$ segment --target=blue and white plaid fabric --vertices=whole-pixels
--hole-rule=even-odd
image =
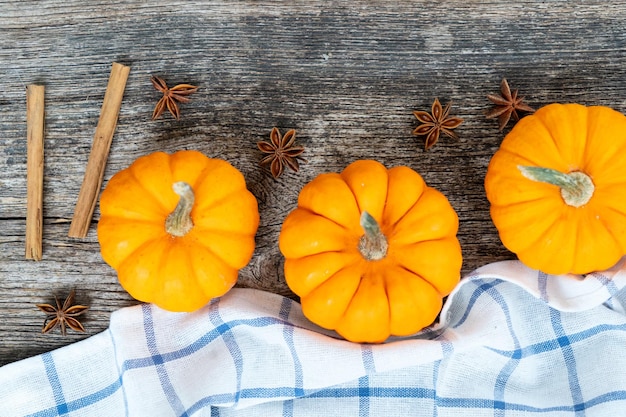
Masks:
[[[504,262],[485,266],[462,280],[445,304],[441,323],[417,336],[380,345],[360,345],[343,341],[309,323],[302,315],[299,304],[280,296],[250,289],[236,289],[197,312],[189,314],[168,313],[148,304],[114,312],[109,330],[72,345],[0,368],[0,416],[95,416],[99,417],[136,416],[467,416],[626,416],[626,264],[623,260],[611,270],[582,277],[548,276],[526,268],[518,262]]]

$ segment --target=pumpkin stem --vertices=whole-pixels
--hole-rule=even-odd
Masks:
[[[553,169],[540,167],[518,166],[523,176],[534,181],[542,182],[554,185],[560,187],[561,191],[561,195],[566,204],[575,207],[580,207],[586,204],[592,198],[595,188],[592,179],[586,174],[580,171],[574,171],[566,174]]]
[[[180,181],[173,184],[173,191],[181,197],[176,207],[172,213],[170,213],[166,219],[165,226],[166,232],[177,237],[181,237],[187,234],[193,227],[193,223],[190,214],[195,200],[195,196],[192,188],[188,183]]]
[[[382,259],[387,255],[388,243],[377,222],[368,212],[364,211],[361,215],[360,222],[361,226],[364,230],[365,234],[360,239],[358,248],[364,258],[369,261],[374,261]]]

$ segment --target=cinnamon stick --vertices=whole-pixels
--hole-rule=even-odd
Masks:
[[[44,163],[44,103],[45,87],[41,85],[28,85],[26,95],[27,107],[27,201],[25,255],[26,259],[32,259],[38,261],[42,259],[43,209],[43,185]]]
[[[85,174],[76,205],[68,235],[69,237],[82,238],[86,237],[102,183],[106,163],[117,122],[122,99],[130,68],[118,63],[113,63],[97,127],[95,132],[92,146]]]

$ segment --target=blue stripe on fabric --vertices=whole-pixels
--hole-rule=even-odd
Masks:
[[[438,406],[437,408],[438,400],[438,394],[436,388],[439,375],[439,369],[443,360],[437,360],[433,365],[433,376],[432,385],[434,389],[432,390],[433,394],[433,417],[438,417]],[[451,356],[454,351],[454,346],[449,340],[441,339],[442,358],[445,359]]]
[[[540,296],[540,299],[547,303],[549,300],[547,289],[548,275],[542,272],[538,272],[538,288]]]
[[[176,360],[190,355],[202,349],[232,329],[239,326],[260,327],[266,327],[283,323],[282,321],[272,317],[261,317],[253,319],[232,320],[227,323],[222,322],[212,330],[206,333],[187,346],[178,350],[160,354],[160,360],[167,362]],[[153,366],[153,360],[150,355],[149,357],[130,359],[125,361],[124,366],[125,370]]]
[[[518,350],[504,350],[492,348],[487,348],[494,352],[508,357],[516,353],[521,358],[522,358],[560,349],[561,347],[557,339],[551,339],[523,347]],[[626,324],[617,325],[603,324],[601,325],[595,326],[582,331],[573,333],[568,336],[570,343],[571,344],[582,341],[591,337],[597,336],[601,333],[611,331],[626,331]]]
[[[47,377],[52,390],[56,406],[56,413],[53,415],[61,416],[68,413],[68,406],[65,400],[62,388],[52,354],[49,352],[43,354],[41,358],[44,364]]]
[[[121,377],[118,380],[106,387],[94,393],[66,403],[68,412],[73,412],[94,404],[114,394],[121,386]],[[54,407],[34,413],[30,414],[24,417],[45,417],[60,416],[58,409],[58,407]]]
[[[156,342],[153,323],[151,305],[147,304],[142,304],[142,311],[144,319],[144,329],[148,351],[150,352],[152,361],[154,365],[163,391],[170,405],[175,413],[182,417],[188,417],[184,410],[184,407],[175,389],[170,380],[164,365],[165,361],[159,351]]]
[[[368,387],[368,397],[385,398],[431,398],[435,395],[434,390],[430,389],[411,387]],[[242,389],[240,399],[266,399],[270,400],[277,398],[293,397],[295,391],[293,387],[258,388]],[[330,398],[360,398],[362,394],[362,387],[351,387],[343,388],[337,387],[319,390],[305,390],[305,397],[314,399],[319,398],[329,399]],[[226,403],[231,402],[236,398],[234,394],[228,393],[226,394],[219,394],[205,397],[197,402],[188,410],[188,414],[192,415],[202,409],[217,403]]]
[[[486,291],[498,305],[504,314],[507,327],[510,336],[513,342],[514,348],[513,353],[505,365],[500,371],[496,379],[494,390],[494,401],[495,417],[503,416],[505,408],[503,407],[507,383],[512,374],[519,365],[521,355],[519,355],[520,343],[515,333],[508,304],[506,302],[501,293],[490,287]]]
[[[453,326],[455,328],[461,326],[469,316],[470,313],[479,297],[490,289],[502,283],[504,281],[498,280],[486,281],[482,279],[478,279],[471,281],[477,288],[473,292],[468,302],[463,315]]]
[[[596,272],[591,274],[592,275],[600,282],[602,283],[609,293],[610,296],[612,297],[617,294],[620,290],[612,279],[600,273]]]
[[[230,324],[224,322],[220,315],[219,308],[220,298],[211,300],[209,312],[209,319],[214,326],[219,327],[226,326],[221,333],[221,337],[225,344],[232,358],[235,367],[237,384],[237,391],[235,394],[235,398],[234,402],[238,404],[240,397],[243,369],[243,355],[239,346],[231,330],[232,329]]]
[[[372,347],[371,345],[361,345],[361,352],[362,360],[365,372],[369,375],[375,373],[376,371]]]
[[[433,395],[432,399],[433,401],[433,414],[432,412],[433,417],[438,417],[438,396],[436,388],[437,388],[437,384],[439,372],[439,369],[441,365],[442,360],[439,360],[433,363],[433,379],[432,377]]]
[[[294,404],[293,400],[285,400],[287,401],[283,401],[283,417],[293,417],[294,408]]]
[[[365,371],[365,376],[359,377],[359,416],[366,417],[370,414],[370,396],[371,398],[370,380],[369,375],[376,373],[376,365],[374,362],[374,352],[371,345],[361,345],[361,360],[363,363],[363,368]]]
[[[433,389],[414,387],[368,387],[368,391],[369,397],[374,398],[432,398],[435,394]],[[353,387],[341,388],[339,387],[320,390],[310,394],[306,397],[313,398],[351,398],[360,396],[363,388],[359,387]]]
[[[516,411],[541,412],[555,412],[559,411],[570,412],[577,410],[586,410],[606,403],[620,401],[626,402],[626,391],[620,390],[606,393],[584,402],[572,405],[557,406],[540,408],[516,403],[500,403],[499,405],[507,410]],[[371,398],[433,398],[436,394],[434,389],[430,389],[414,387],[370,387],[369,394]],[[494,403],[493,399],[438,397],[438,406],[448,408],[459,407],[481,409],[494,409]],[[305,396],[309,398],[357,398],[360,394],[360,388],[356,387],[332,388],[314,391],[305,389]],[[294,391],[290,386],[280,388],[254,389],[244,389],[241,394],[241,398],[262,399],[282,398],[286,396],[293,395]],[[232,402],[235,394],[220,394],[204,398],[188,410],[188,414],[192,415],[199,410],[217,403]],[[49,417],[58,416],[55,408],[51,408],[30,415],[27,417]],[[220,415],[218,407],[211,407],[211,417]]]
[[[358,389],[359,397],[359,417],[366,417],[369,415],[370,403],[370,395],[371,397],[370,388],[369,378],[367,375],[358,379],[358,383],[359,387]]]
[[[366,417],[369,415],[371,390],[370,389],[370,379],[368,375],[374,374],[376,371],[372,347],[369,345],[361,345],[361,353],[363,365],[366,375],[358,379],[359,389],[359,417]]]
[[[505,410],[512,411],[519,411],[540,413],[557,412],[575,412],[592,409],[592,408],[606,403],[620,401],[626,401],[626,391],[620,390],[603,394],[593,398],[588,401],[568,405],[545,407],[538,407],[515,403],[498,403],[497,406],[504,407]],[[450,397],[446,398],[441,398],[440,407],[455,408],[479,409],[493,409],[496,405],[493,399],[469,398],[455,398]]]
[[[115,392],[119,388],[121,388],[122,397],[125,410],[125,416],[128,417],[128,400],[125,388],[122,382],[122,376],[124,372],[123,367],[118,360],[117,345],[115,338],[114,338],[110,329],[106,329],[109,336],[111,343],[115,360],[117,372],[119,377],[117,381],[117,388],[111,392],[107,395],[103,395],[101,399],[104,399]]]
[[[582,404],[584,401],[576,367],[576,361],[569,337],[567,335],[563,327],[561,320],[561,314],[558,310],[550,309],[550,316],[553,329],[554,329],[557,340],[561,348],[568,374],[568,380],[573,401],[574,404]],[[584,409],[576,409],[575,407],[576,416],[585,416]]]
[[[288,320],[292,305],[292,300],[285,298],[282,302],[279,314],[280,319],[285,321],[283,328],[283,335],[286,343],[289,348],[293,363],[294,369],[294,377],[295,381],[294,384],[296,391],[296,397],[304,396],[304,388],[303,390],[304,381],[302,365],[296,350],[293,337],[294,329],[288,322]]]

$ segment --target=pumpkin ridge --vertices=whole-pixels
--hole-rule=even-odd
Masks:
[[[175,178],[174,174],[177,170],[174,164],[176,163],[180,164],[181,163],[174,158],[174,154],[170,155],[170,158],[168,158],[168,167],[171,174],[172,179],[172,183],[180,181],[186,182],[195,190],[198,184],[201,183],[208,174],[206,171],[210,171],[210,158],[209,158],[195,150],[189,150],[187,151],[179,151],[191,154],[200,154],[203,160],[203,164],[204,166],[201,170],[195,177],[194,181],[190,181],[187,179]]]
[[[433,288],[435,292],[443,297],[446,294],[443,294],[434,286],[432,282],[425,278],[420,274],[419,273],[408,268],[404,265],[400,263],[399,262],[396,266],[406,271],[411,274],[416,278],[414,279],[420,279],[426,283],[431,287]]]
[[[535,161],[537,160],[532,160],[527,156],[515,151],[507,149],[504,149],[503,152],[505,152],[515,158],[519,158],[521,161],[516,165],[520,165],[539,166],[549,168],[551,164],[545,164],[541,162]]]
[[[394,244],[392,249],[392,239],[389,239],[389,245],[388,256],[392,256],[394,251],[399,251],[409,246],[420,243],[434,242],[444,240],[449,238],[453,235],[442,236],[437,238],[418,240],[410,243],[398,244]]]
[[[550,220],[549,224],[539,233],[537,235],[535,239],[529,240],[525,246],[516,248],[516,251],[523,251],[527,249],[532,246],[536,245],[547,233],[549,233],[555,222],[557,222],[560,215],[554,217],[556,218]],[[511,233],[509,228],[499,231],[500,238],[504,245],[504,239],[509,243],[509,238],[502,239],[502,233]],[[512,206],[525,204],[528,202],[522,202],[500,207],[510,207]],[[499,222],[494,222],[497,228],[502,224]],[[529,203],[540,200],[541,199],[533,200]],[[507,249],[511,250],[506,244]]]
[[[239,203],[244,201],[241,195],[243,191],[249,194],[244,197],[251,201],[250,199],[256,199],[252,193],[246,188],[228,194],[218,200],[216,200],[210,204],[204,206],[200,204],[196,204],[191,211],[191,218],[193,221],[195,226],[199,227],[203,230],[220,230],[229,231],[225,229],[214,229],[200,226],[204,219],[215,217],[215,212],[210,213],[213,210],[224,210],[221,206],[232,202]],[[205,215],[208,211],[211,215]],[[200,199],[202,199],[202,194],[200,194]]]
[[[592,140],[588,140],[586,143],[584,158],[584,165],[587,170],[591,165],[594,174],[600,174],[604,177],[606,176],[605,163],[614,159],[620,152],[620,145],[610,149],[610,153],[605,149],[598,149],[598,145],[595,145]],[[612,109],[610,112],[605,111],[608,110],[602,106],[591,106],[589,109],[589,113],[588,117],[593,116],[600,117],[598,113],[604,113],[608,119],[608,113],[616,113],[620,119],[624,120],[625,116],[623,114]],[[587,138],[595,138],[598,134],[598,125],[594,123],[587,123]],[[603,151],[601,156],[603,163],[599,164],[595,161],[599,158],[598,151]],[[591,173],[586,170],[584,171],[587,175],[592,176]],[[597,141],[601,141],[601,137],[595,140]],[[591,152],[593,148],[596,152]],[[617,180],[623,183],[623,180]],[[591,133],[595,133],[593,137]],[[594,128],[595,132],[591,130]]]
[[[617,207],[611,206],[606,206],[605,209],[613,211],[613,212],[618,214],[623,217],[626,217],[626,206],[623,211],[618,209]]]
[[[392,225],[384,227],[385,234],[390,244],[396,238],[398,234],[402,234],[402,228],[398,228],[402,221],[414,211],[412,210],[420,211],[418,205],[424,205],[424,198],[434,198],[430,195],[437,195],[437,198],[443,197],[442,203],[445,199],[446,205],[444,206],[439,206],[437,210],[432,212],[422,219],[424,221],[428,223],[432,218],[432,216],[438,213],[447,212],[449,210],[455,213],[457,224],[455,235],[458,230],[458,216],[456,212],[445,195],[432,187],[425,186],[423,192],[412,206],[408,208],[406,212]],[[434,240],[438,240],[444,237],[444,236],[443,236],[415,241],[413,243],[430,241]]]
[[[242,268],[236,265],[232,265],[230,262],[214,252],[210,247],[206,245],[203,241],[196,238],[194,239],[194,243],[201,246],[217,258],[221,259],[225,264],[232,268],[238,270]],[[201,229],[195,228],[193,233],[198,234],[202,230],[208,230],[212,233],[219,235],[225,235],[233,237],[240,237],[245,238],[250,236],[246,233],[242,233],[227,231],[228,232],[211,229]]]
[[[198,277],[196,271],[193,266],[193,262],[191,258],[191,255],[186,247],[184,251],[185,255],[184,257],[185,261],[185,270],[189,271],[189,280],[187,284],[190,284],[196,288],[199,292],[203,294],[207,297],[211,298],[211,294],[207,294],[204,287],[198,282]]]
[[[214,207],[218,206],[228,199],[232,198],[233,195],[241,192],[241,188],[237,190],[233,190],[220,198],[213,201],[208,205],[205,205],[201,206],[203,211],[209,210]],[[193,209],[192,212],[193,214]]]
[[[328,285],[330,280],[335,278],[341,272],[351,268],[356,268],[359,274],[358,283],[351,293],[350,300],[341,311],[341,313],[336,316],[334,320],[335,324],[329,327],[316,322],[316,324],[321,325],[325,328],[332,329],[336,329],[340,323],[344,320],[354,297],[358,292],[365,274],[364,270],[357,265],[361,260],[357,260],[357,261],[346,265],[328,277],[328,278],[305,294],[296,294],[301,297],[303,311],[308,318],[307,310],[309,310],[310,300],[311,302],[311,296],[315,297],[316,292],[325,285]]]
[[[152,219],[139,218],[133,217],[129,218],[126,214],[110,214],[105,217],[110,221],[113,221],[121,223],[131,223],[135,224],[138,223],[142,224],[146,224],[165,223],[160,221],[156,221]]]
[[[325,219],[347,231],[348,231],[352,230],[347,226],[342,224],[332,219],[321,213],[319,213],[306,207],[302,207],[298,206],[297,209],[305,211],[313,215],[319,216],[325,218]]]
[[[137,176],[135,172],[129,167],[128,172],[131,179],[136,182],[139,187],[144,190],[143,194],[147,196],[165,213],[170,213],[174,208],[169,208],[164,205],[159,198],[152,193],[149,189],[145,187]]]
[[[393,307],[391,302],[391,298],[389,288],[389,283],[386,277],[385,271],[381,271],[380,275],[382,280],[383,280],[383,288],[385,293],[385,297],[387,305],[387,308],[389,312],[389,326],[391,330],[392,315]]]
[[[407,216],[409,212],[411,212],[420,201],[428,188],[431,188],[426,185],[421,193],[418,197],[416,201],[392,224],[381,224],[381,228],[385,231],[384,234],[390,241],[393,234],[386,231],[388,228],[394,229],[398,223],[399,223]],[[383,208],[383,219],[386,217]],[[385,201],[385,208],[387,205],[387,201]]]
[[[544,229],[542,233],[538,235],[538,237],[525,248],[521,249],[518,249],[518,253],[522,254],[535,246],[540,242],[546,240],[544,239],[549,239],[553,236],[555,228],[558,227],[558,218],[557,221],[553,222],[550,226]],[[567,270],[571,270],[572,267],[575,262],[575,258],[572,258],[569,263]],[[580,232],[580,230],[577,226],[575,235],[578,236]],[[540,270],[540,268],[530,266],[534,269]],[[574,250],[576,256],[576,247]]]
[[[226,161],[222,161],[225,163],[217,166],[207,163],[205,167],[200,172],[192,185],[192,187],[196,192],[200,185],[206,181],[213,173],[213,172],[226,166],[233,170],[232,174],[239,172],[239,177],[243,180],[240,182],[232,182],[227,194],[222,195],[219,199],[214,199],[207,205],[202,205],[202,204],[206,198],[202,194],[197,205],[199,207],[204,211],[216,206],[233,197],[234,195],[245,191],[252,194],[248,188],[244,177],[234,166]],[[231,186],[235,184],[239,184],[237,188]]]
[[[549,134],[548,135],[554,146],[556,152],[555,155],[560,159],[564,166],[568,166],[568,171],[578,170],[578,168],[571,168],[570,163],[563,158],[563,151],[559,145],[557,140],[544,119],[542,118],[543,112],[538,111],[534,114],[538,115],[537,119],[543,126]],[[564,108],[568,105],[559,104],[552,104],[552,106],[558,106]],[[585,139],[584,148],[586,148],[588,140]],[[576,161],[577,165],[582,161]],[[552,168],[551,166],[546,168]]]
[[[364,266],[360,266],[357,264],[362,263],[363,259],[355,259],[353,262],[347,263],[324,280],[318,284],[315,288],[317,288],[326,282],[339,273],[349,268],[357,268],[361,270],[359,282],[364,279],[366,279],[367,273]],[[321,253],[334,252],[341,252],[339,251],[329,251]],[[347,307],[343,312],[347,311]],[[314,289],[309,292],[310,294]],[[305,296],[309,294],[305,294]],[[358,286],[357,289],[358,292]]]
[[[181,269],[183,275],[187,270],[189,274],[186,280],[182,281],[188,293],[191,286],[201,294],[206,294],[204,290],[197,282],[195,278],[195,272],[191,266],[190,258],[187,253],[183,248],[185,267]],[[154,293],[155,294],[154,303],[158,305],[167,306],[171,300],[170,299],[170,291],[167,290],[168,281],[161,279],[159,282],[160,285]],[[166,269],[166,265],[171,262],[172,256],[172,252],[175,247],[176,243],[172,245],[167,245],[165,249],[160,256],[158,270],[162,271]],[[192,309],[179,307],[180,311],[186,311],[195,310],[201,307],[201,305],[195,306]],[[180,275],[177,275],[175,280],[180,281]],[[175,242],[181,238],[174,238]],[[180,259],[180,257],[176,257],[176,259]],[[180,304],[177,300],[176,304]],[[187,306],[189,305],[187,301]]]
[[[195,180],[193,185],[191,186],[195,189],[199,184],[204,182],[209,175],[217,168],[208,164],[207,164],[198,175]],[[240,191],[240,189],[233,189],[232,188],[231,193],[238,191]]]
[[[513,203],[501,204],[492,204],[492,206],[497,208],[504,207],[511,207],[517,205],[531,203],[537,202],[551,197],[543,196],[539,196],[539,197],[531,199],[523,200],[519,200]],[[550,184],[545,184],[548,185]]]
[[[617,247],[623,248],[625,246],[624,245],[621,241],[615,234],[612,228],[607,225],[605,218],[606,217],[601,216],[599,220],[602,224],[602,225],[609,235],[610,235]],[[605,210],[610,210],[616,213],[617,213],[623,217],[626,217],[626,213],[622,212],[618,210],[613,207],[606,207]]]
[[[365,281],[371,279],[372,279],[371,274],[366,271],[362,271],[359,283],[353,297],[348,304],[346,308],[339,319],[337,320],[337,324],[335,330],[343,337],[350,340],[354,332],[353,325],[351,325],[351,319],[347,315],[356,304],[357,302],[357,295],[363,291],[365,291],[363,287]],[[389,310],[389,302],[387,292],[383,281],[383,287],[385,290],[385,294],[387,298],[387,307]],[[342,329],[346,320],[348,320],[347,329]],[[374,343],[379,343],[382,341],[374,341]],[[351,334],[348,336],[344,335],[346,334]]]
[[[161,305],[166,305],[168,300],[163,300],[164,295],[168,292],[165,289],[167,281],[162,279],[159,282],[159,286],[154,290],[153,294],[155,295],[154,299],[156,304]],[[165,269],[164,267],[167,263],[170,257],[170,254],[172,249],[172,245],[167,245],[166,249],[160,255],[157,270],[162,271]],[[174,240],[178,238],[173,237]]]
[[[587,140],[585,142],[584,151],[581,163],[579,170],[586,174],[593,180],[593,176],[588,171],[589,162],[588,164],[588,157],[591,153],[592,143],[593,138],[591,129],[593,124],[588,122],[589,116],[589,108],[586,114],[587,117],[586,122],[586,135]]]
[[[440,292],[432,283],[419,274],[409,270],[402,265],[396,265],[396,268],[407,272],[412,278],[404,277],[405,281],[411,280],[420,281],[426,285],[436,294],[440,297],[439,302],[443,304],[442,298],[446,296]],[[392,305],[393,301],[392,296],[389,295],[389,288],[391,284],[391,280],[386,277],[391,272],[386,272],[384,276],[385,282],[385,290],[389,304],[389,320],[390,324],[395,321],[395,316],[393,314],[394,310]],[[438,313],[429,322],[423,325],[417,326],[417,330],[409,334],[405,333],[401,334],[392,332],[392,335],[397,336],[408,336],[420,331],[434,322],[441,311],[441,304],[438,310]],[[416,291],[411,291],[411,296],[416,297]],[[403,286],[405,290],[410,286],[405,283]],[[419,317],[423,321],[424,313]],[[421,289],[420,292],[423,293],[424,289]]]
[[[153,238],[145,241],[131,252],[128,256],[126,256],[124,260],[120,265],[119,269],[122,269],[124,264],[128,261],[139,255],[142,252],[148,247],[153,245],[158,241],[164,238],[171,238],[165,232],[164,235]]]
[[[118,278],[123,287],[126,289],[128,285],[124,285],[124,281],[128,280],[128,276],[120,274],[120,271],[126,271],[126,265],[131,262],[143,252],[150,249],[154,245],[160,240],[164,238],[164,236],[160,237],[154,238],[146,241],[135,249],[130,255],[125,257],[123,261],[115,268],[118,273]],[[133,290],[133,293],[128,292],[132,297],[144,302],[149,302],[146,300],[152,299],[154,295],[155,291],[151,289],[151,295],[148,296],[144,293],[140,296],[135,295]],[[144,289],[145,292],[148,289]]]
[[[514,128],[503,140],[500,145],[498,152],[502,151],[511,155],[527,161],[527,164],[543,166],[547,165],[542,160],[544,154],[536,155],[532,152],[528,152],[529,147],[532,151],[533,146],[522,146],[517,142],[520,141],[519,135]],[[533,115],[533,117],[540,122],[546,136],[550,138],[551,147],[550,151],[553,157],[556,156],[556,160],[563,165],[564,161],[560,154],[560,152],[552,134],[543,120]],[[516,126],[520,126],[518,130],[528,123],[527,117],[520,120]],[[531,160],[531,156],[536,156],[539,160]],[[529,141],[524,144],[530,145]],[[525,153],[520,153],[520,151]]]
[[[359,160],[354,162],[344,169],[339,175],[346,184],[353,195],[360,215],[365,211],[367,211],[378,221],[377,217],[380,215],[381,220],[388,195],[389,179],[388,170],[380,162],[373,160]],[[367,190],[375,190],[375,182],[369,182],[367,188],[363,188],[364,184],[360,184],[360,188],[356,188],[353,183],[353,176],[358,177],[357,173],[353,172],[357,166],[360,168],[365,165],[368,169],[380,169],[380,175],[385,175],[386,179],[384,182],[382,180],[380,185],[384,184],[385,188],[384,195],[384,201],[381,205],[380,212],[377,210],[373,210],[373,207],[363,207],[367,201],[366,196],[370,197]],[[375,191],[368,191],[372,193]]]

